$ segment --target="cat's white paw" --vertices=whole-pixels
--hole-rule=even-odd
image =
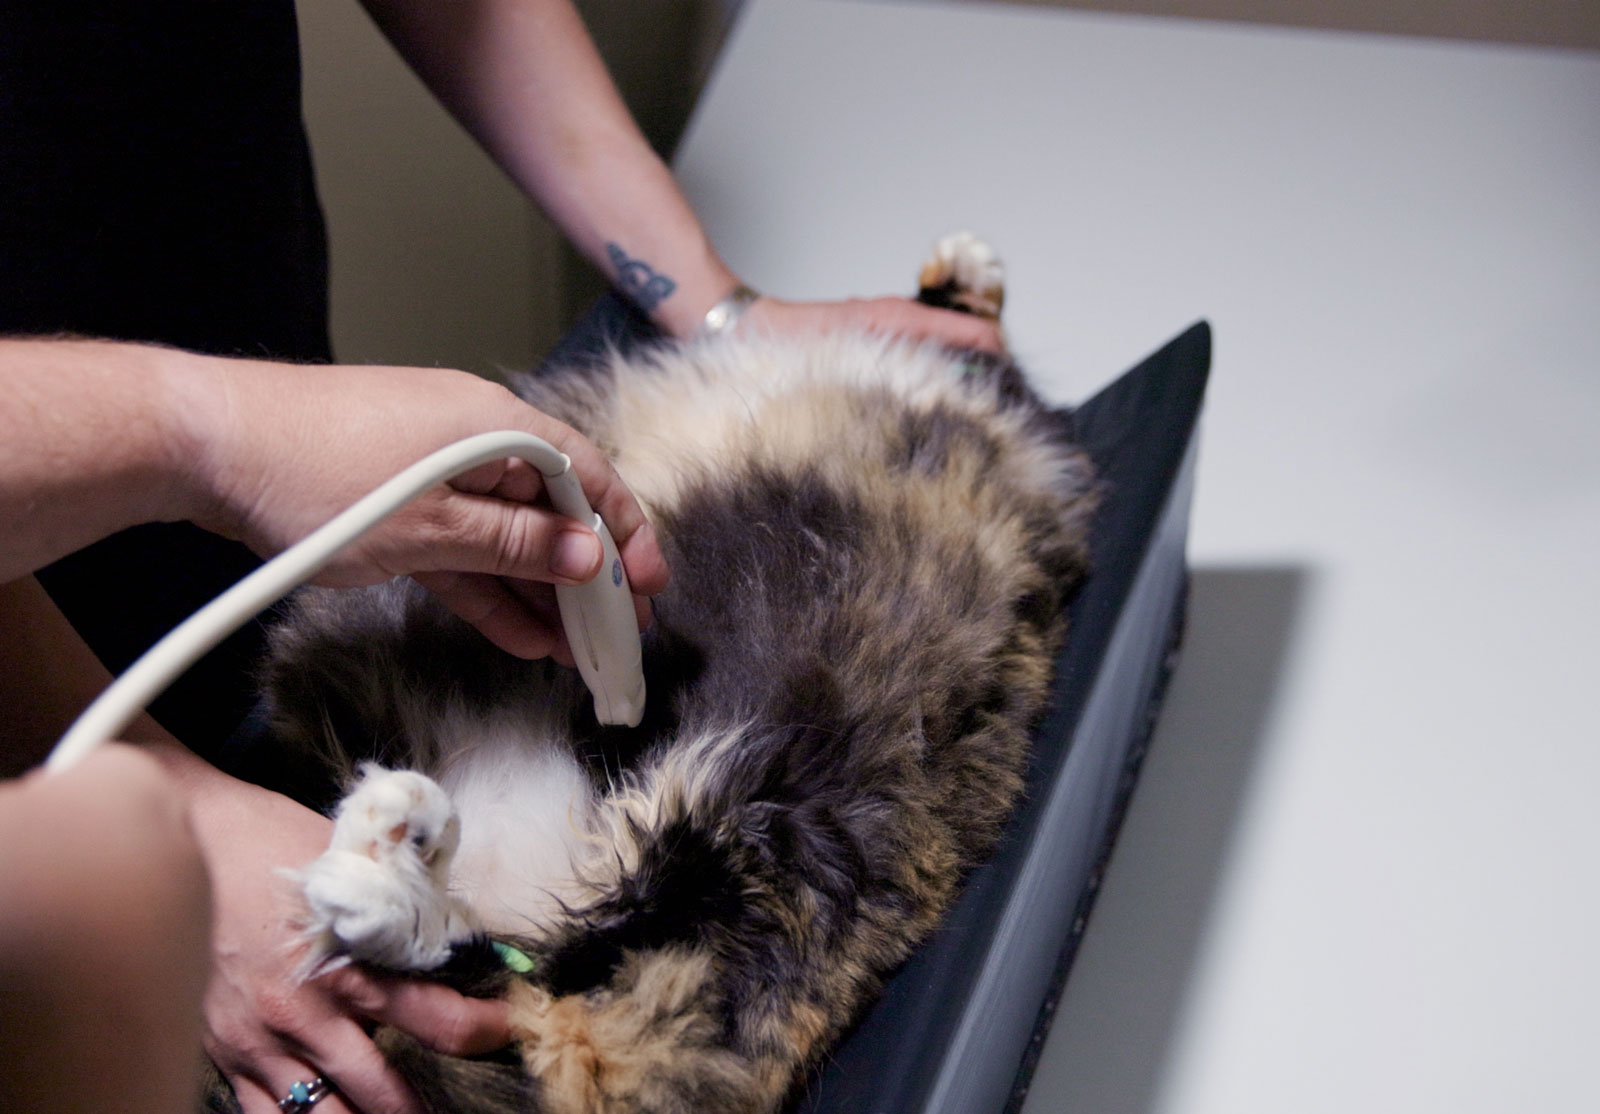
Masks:
[[[935,244],[932,255],[924,264],[919,277],[919,285],[925,290],[943,290],[949,300],[978,315],[998,319],[1004,299],[1004,268],[998,256],[989,245],[970,232],[962,231],[944,237]]]
[[[364,765],[358,783],[338,806],[330,849],[297,875],[309,910],[308,929],[313,941],[307,969],[326,970],[344,956],[399,969],[428,970],[447,961],[453,944],[471,937],[472,926],[462,905],[447,893],[449,865],[459,842],[459,822],[451,799],[436,783],[421,774]]]

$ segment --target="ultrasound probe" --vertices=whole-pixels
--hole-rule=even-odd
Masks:
[[[196,660],[261,611],[316,575],[343,549],[415,497],[464,472],[494,460],[517,456],[539,469],[555,511],[590,526],[600,538],[604,556],[600,572],[584,585],[555,585],[561,619],[579,672],[593,695],[596,718],[603,724],[637,725],[642,718],[645,698],[640,639],[630,586],[611,532],[588,503],[567,456],[537,436],[515,430],[471,436],[437,451],[390,479],[339,515],[250,574],[173,629],[120,676],[83,712],[52,750],[45,768],[62,770],[126,728],[160,692]]]

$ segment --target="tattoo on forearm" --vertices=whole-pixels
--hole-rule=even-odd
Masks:
[[[606,249],[609,259],[616,271],[617,282],[621,290],[643,310],[648,313],[674,292],[676,284],[670,277],[656,271],[647,262],[631,258],[615,242],[607,242]]]

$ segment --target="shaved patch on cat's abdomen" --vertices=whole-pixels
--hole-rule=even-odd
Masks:
[[[588,835],[597,798],[591,781],[569,751],[506,725],[463,723],[441,734],[456,735],[457,743],[436,779],[450,793],[462,817],[461,843],[455,859],[453,886],[487,931],[535,935],[540,926],[558,916],[565,905],[579,901],[588,893],[580,878],[582,861],[594,851]]]

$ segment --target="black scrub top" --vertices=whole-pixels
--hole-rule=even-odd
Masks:
[[[0,335],[74,335],[157,342],[208,353],[328,362],[326,245],[301,114],[298,39],[292,0],[5,0],[0,3]],[[185,524],[151,524],[116,535],[39,571],[39,579],[110,670],[117,673],[169,629],[257,565],[248,550]],[[249,672],[263,637],[258,625],[239,633],[188,673],[151,709],[170,730],[200,752],[215,754],[251,707]]]

